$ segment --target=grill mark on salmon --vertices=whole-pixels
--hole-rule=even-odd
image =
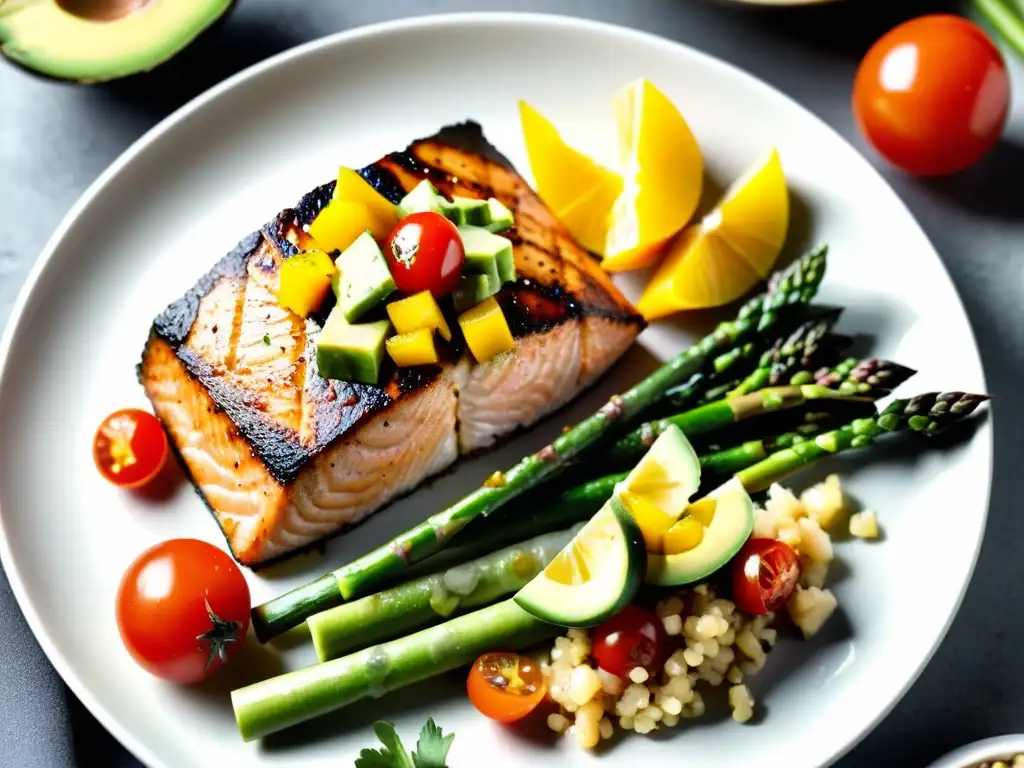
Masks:
[[[516,227],[510,232],[519,279],[497,295],[517,343],[514,353],[472,365],[457,343],[443,365],[401,369],[385,364],[379,386],[324,380],[317,371],[314,346],[329,307],[305,320],[276,305],[280,264],[309,245],[306,227],[332,198],[334,182],[317,187],[237,245],[188,291],[155,319],[140,369],[141,381],[195,485],[217,519],[237,560],[258,567],[345,529],[454,463],[460,454],[476,451],[560,408],[605,371],[632,342],[644,324],[627,301],[500,153],[486,142],[477,124],[463,123],[392,154],[359,171],[373,187],[394,203],[425,177],[448,195],[498,198],[515,213]]]

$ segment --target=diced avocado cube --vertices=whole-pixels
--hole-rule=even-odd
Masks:
[[[366,312],[384,301],[396,288],[385,258],[373,236],[368,232],[363,232],[338,258],[335,263],[341,274],[338,284],[338,302],[346,320],[350,323],[357,321]]]
[[[452,202],[454,209],[455,218],[450,217],[456,225],[484,226],[488,220],[488,205],[486,200],[454,196]]]
[[[479,303],[485,299],[497,293],[500,288],[500,283],[489,275],[477,274],[479,275],[464,274],[460,279],[455,290],[452,295],[453,303],[457,311],[461,312]]]
[[[516,280],[516,275],[512,242],[508,239],[492,233],[482,227],[464,226],[459,228],[466,256],[464,272],[470,274],[490,272],[489,267],[471,268],[471,253],[473,257],[473,264],[480,264],[486,259],[492,259],[496,266],[499,285]]]
[[[317,367],[322,378],[373,384],[378,382],[379,369],[384,356],[386,339],[390,324],[386,319],[370,323],[352,324],[345,319],[343,311],[337,305],[331,312],[317,339],[316,345]]]
[[[514,218],[510,209],[506,207],[503,203],[495,198],[492,197],[487,200],[487,222],[484,228],[493,233],[497,233],[505,231],[511,228],[514,224]]]
[[[433,211],[448,216],[450,210],[454,210],[452,203],[443,197],[429,180],[424,179],[400,200],[397,207],[399,216],[403,218],[414,213]]]

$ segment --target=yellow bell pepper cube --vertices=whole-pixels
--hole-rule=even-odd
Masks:
[[[412,332],[393,336],[385,341],[386,350],[397,366],[404,367],[439,363],[438,351],[434,339],[432,329],[422,328]]]
[[[335,269],[332,259],[322,251],[312,251],[291,257],[283,262],[279,271],[278,301],[282,307],[289,309],[304,318],[320,307],[330,288]]]
[[[490,297],[460,315],[458,320],[467,344],[477,362],[483,362],[503,352],[514,350],[515,344],[510,329],[501,309],[494,297]]]
[[[332,200],[317,216],[309,227],[309,234],[327,251],[343,251],[360,235],[371,228],[375,221],[368,207],[364,204],[357,201],[346,201]]]
[[[426,290],[387,305],[387,312],[392,323],[399,334],[408,334],[421,329],[437,330],[446,341],[451,341],[451,331],[436,301],[430,292]]]
[[[345,200],[357,202],[364,204],[385,231],[381,236],[371,228],[376,238],[383,239],[397,225],[399,217],[396,206],[389,201],[379,193],[356,171],[345,167],[340,167],[333,196],[334,200]]]

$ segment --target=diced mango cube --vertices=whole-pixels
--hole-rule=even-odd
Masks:
[[[398,334],[408,334],[421,329],[437,330],[446,341],[451,341],[451,331],[436,301],[430,292],[426,290],[387,305],[387,312]]]
[[[397,366],[402,367],[430,364],[435,364],[440,361],[433,334],[433,329],[422,328],[411,332],[394,336],[386,340],[386,350]]]
[[[300,250],[305,252],[312,251],[319,251],[326,250],[307,232],[297,228],[288,239]]]
[[[322,251],[312,251],[286,259],[281,265],[279,275],[278,301],[282,307],[289,309],[304,318],[320,307],[330,288],[335,269],[332,259]]]
[[[395,217],[382,217],[372,208],[363,201],[347,199],[333,199],[317,216],[309,227],[309,235],[317,241],[324,249],[344,251],[365,231],[369,231],[377,241],[383,241],[390,233],[394,226]]]
[[[468,346],[475,359],[479,362],[485,361],[503,352],[514,350],[515,344],[510,329],[501,309],[494,297],[489,297],[459,316],[459,323]]]
[[[383,239],[397,225],[399,218],[396,206],[379,193],[356,171],[345,167],[340,167],[333,196],[335,200],[347,200],[361,203],[365,205],[384,230],[383,235],[372,229],[376,238]]]

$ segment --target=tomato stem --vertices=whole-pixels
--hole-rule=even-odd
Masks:
[[[218,616],[210,605],[208,599],[204,598],[205,608],[212,625],[211,629],[197,636],[197,641],[206,641],[210,643],[210,653],[204,670],[209,671],[215,659],[220,658],[222,664],[227,664],[228,660],[227,647],[232,643],[238,642],[241,626],[239,622],[231,620],[226,621]]]

